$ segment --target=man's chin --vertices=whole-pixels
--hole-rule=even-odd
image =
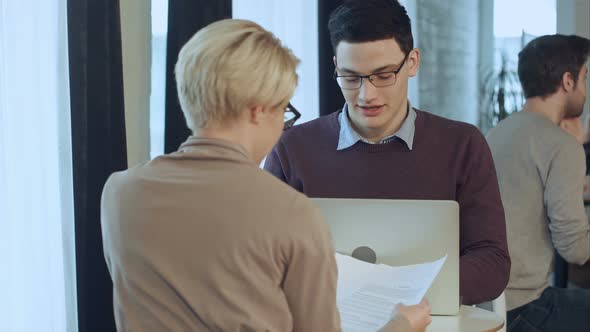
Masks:
[[[575,118],[580,117],[583,113],[583,107],[578,110],[570,110],[570,112],[566,112],[566,114],[565,118]]]
[[[358,114],[357,115],[354,119],[350,119],[355,126],[369,129],[373,129],[379,127],[380,120],[379,117],[369,117]]]

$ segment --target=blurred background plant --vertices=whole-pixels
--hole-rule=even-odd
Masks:
[[[524,103],[524,96],[520,84],[517,71],[513,63],[504,52],[501,56],[501,63],[498,70],[488,70],[484,77],[480,91],[481,98],[479,128],[485,133],[511,114],[520,110]]]

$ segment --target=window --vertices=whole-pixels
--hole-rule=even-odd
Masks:
[[[487,74],[485,84],[487,95],[484,100],[489,100],[484,117],[485,128],[492,127],[511,113],[519,111],[523,107],[524,97],[517,72],[518,62],[518,54],[527,43],[538,36],[556,33],[556,0],[494,0],[494,71]],[[530,8],[535,8],[535,15],[522,15],[528,12]]]
[[[556,0],[494,0],[494,25],[495,47],[495,63],[496,69],[500,69],[502,62],[502,55],[507,58],[509,68],[515,69],[517,65],[518,53],[528,42],[536,37],[543,35],[556,33]],[[522,15],[529,12],[531,8],[535,8],[534,15]]]

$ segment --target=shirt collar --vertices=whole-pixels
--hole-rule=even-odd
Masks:
[[[337,150],[343,150],[348,148],[360,141],[370,144],[374,144],[366,140],[357,133],[352,126],[348,114],[348,106],[345,104],[338,118],[340,126],[340,130]],[[416,112],[411,106],[410,102],[408,100],[408,113],[399,130],[393,134],[384,138],[376,144],[382,144],[390,142],[396,137],[402,140],[410,150],[412,150],[415,131],[415,126]]]

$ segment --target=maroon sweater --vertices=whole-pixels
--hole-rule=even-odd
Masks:
[[[508,282],[510,267],[510,260],[507,247],[505,219],[495,169],[489,148],[483,136],[475,126],[450,120],[417,110],[413,150],[411,150],[399,139],[383,144],[371,145],[359,141],[350,148],[337,151],[340,126],[337,112],[292,128],[284,132],[280,140],[266,159],[265,169],[294,188],[310,197],[453,200],[460,204],[460,291],[463,304],[474,304],[492,300],[501,294]]]

